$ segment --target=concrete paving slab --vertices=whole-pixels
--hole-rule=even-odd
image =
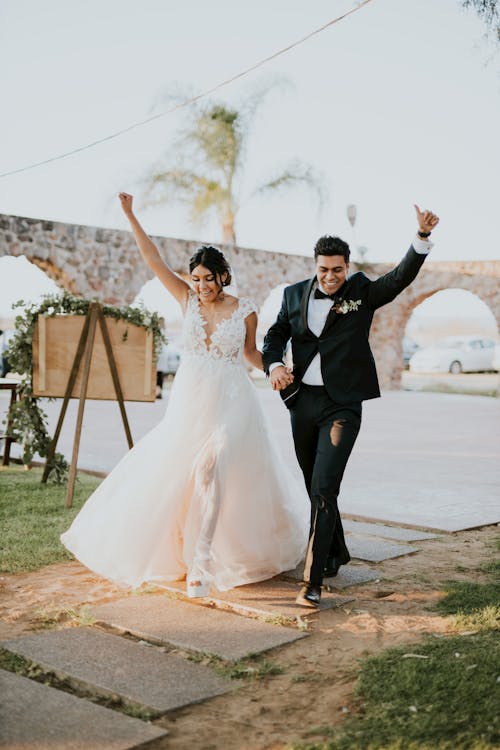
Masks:
[[[126,702],[160,713],[186,706],[229,691],[232,687],[230,683],[217,675],[209,668],[163,652],[157,647],[148,647],[122,637],[90,628],[68,628],[19,638],[5,642],[3,647],[30,660],[63,678],[67,678],[104,696],[117,695]]]
[[[16,750],[128,750],[134,748],[146,748],[153,741],[168,734],[166,730],[100,706],[67,693],[0,669],[0,747]]]
[[[352,558],[364,560],[371,562],[379,562],[417,552],[419,549],[414,546],[398,544],[393,542],[386,541],[380,538],[374,537],[360,536],[353,534],[346,534],[346,542]]]
[[[389,526],[381,524],[371,523],[366,523],[349,519],[345,519],[343,522],[344,531],[364,535],[373,536],[410,542],[437,538],[437,534],[396,526]]]
[[[353,564],[352,563],[341,567],[339,573],[334,577],[324,579],[324,584],[329,587],[341,590],[356,585],[380,579],[381,577],[380,571],[375,570],[366,566]],[[304,563],[300,563],[293,571],[287,571],[283,576],[297,580],[302,580],[303,576]],[[328,595],[325,591],[323,598]],[[352,597],[346,601],[352,601]],[[339,603],[338,606],[343,606]],[[346,603],[345,600],[342,604]]]
[[[363,566],[349,565],[341,567],[339,573],[334,577],[324,578],[324,584],[332,588],[338,589],[342,590],[351,586],[367,583],[380,579],[381,575],[379,571]]]
[[[162,594],[149,594],[135,597],[128,597],[95,607],[91,610],[98,621],[122,631],[130,633],[155,643],[167,644],[198,652],[208,652],[226,660],[234,660],[266,651],[275,647],[297,640],[305,635],[291,628],[285,628],[241,616],[233,613],[182,601]]]
[[[261,582],[237,587],[229,591],[223,592],[214,592],[214,595],[206,598],[218,608],[230,609],[239,613],[271,619],[287,620],[292,624],[297,622],[297,618],[304,618],[315,614],[317,610],[307,609],[296,604],[295,599],[300,589],[297,584],[286,580],[276,578]],[[321,599],[320,610],[331,609],[343,605],[352,600],[352,597],[342,597],[326,592]],[[169,587],[171,591],[179,591],[183,584],[179,584],[179,588]]]

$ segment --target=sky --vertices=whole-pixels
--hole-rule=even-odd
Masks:
[[[258,87],[280,77],[291,85],[267,98],[251,133],[242,188],[243,206],[237,218],[237,241],[243,246],[308,255],[321,233],[339,234],[354,246],[367,246],[369,261],[398,261],[415,231],[414,202],[441,215],[432,260],[500,258],[498,195],[500,111],[500,56],[484,37],[485,28],[473,12],[462,10],[460,0],[373,0],[366,7],[210,98],[237,107]],[[199,93],[239,72],[355,6],[351,0],[272,0],[235,3],[228,0],[183,0],[119,0],[43,0],[0,0],[0,59],[3,111],[0,121],[0,169],[2,173],[84,145],[149,116],[166,92]],[[128,228],[115,196],[122,189],[140,196],[141,182],[155,164],[167,164],[180,129],[186,124],[185,113],[176,113],[68,158],[0,180],[0,212],[98,226]],[[320,217],[310,196],[302,189],[263,200],[245,200],[257,183],[296,157],[322,171],[330,196]],[[221,240],[216,220],[194,229],[184,208],[176,204],[138,211],[148,233],[214,242]],[[355,237],[345,215],[348,203],[357,205]]]

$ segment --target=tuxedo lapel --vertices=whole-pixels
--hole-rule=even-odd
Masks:
[[[301,300],[300,306],[301,314],[301,318],[304,329],[310,331],[308,324],[308,305],[310,296],[316,277],[312,277],[307,283]]]
[[[327,317],[322,331],[320,335],[321,335],[331,328],[339,318],[339,314],[335,312],[334,308],[334,304],[332,301],[332,306],[329,312]]]
[[[329,312],[324,325],[321,335],[331,328],[340,318],[341,314],[335,312],[335,303],[332,303],[332,306]],[[345,299],[347,294],[349,293],[350,284],[348,280],[339,291],[338,298],[336,295],[336,301],[341,299]]]

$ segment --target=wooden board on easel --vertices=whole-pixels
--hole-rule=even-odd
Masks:
[[[64,397],[68,380],[85,320],[85,316],[39,316],[33,335],[33,392],[35,397]],[[121,320],[106,318],[106,323],[125,401],[155,401],[156,372],[154,364],[153,335],[144,328]],[[104,400],[117,400],[101,330],[97,326],[92,356],[86,398]],[[79,371],[70,398],[80,398],[82,373]]]
[[[63,402],[55,433],[50,445],[41,482],[47,482],[70,397],[79,398],[75,435],[67,488],[66,507],[71,507],[77,470],[77,463],[85,402],[87,398],[116,399],[120,409],[129,448],[134,447],[124,403],[125,399],[147,401],[155,400],[149,394],[154,392],[155,372],[153,364],[153,337],[143,328],[120,321],[112,320],[116,353],[126,350],[126,354],[121,357],[122,371],[128,374],[129,394],[124,393],[112,338],[101,304],[92,301],[85,317],[77,316],[58,316],[54,318],[39,318],[33,340],[34,382],[36,370],[36,385],[35,396],[63,396]],[[130,355],[135,353],[136,357],[133,361],[134,365],[139,365],[143,378],[131,380],[130,373],[135,374],[135,369],[128,367]],[[146,343],[126,348],[127,342],[137,343],[143,337]],[[46,326],[48,321],[59,321],[59,325]],[[92,391],[89,388],[92,372],[94,378]],[[111,381],[111,389],[107,381],[107,372]]]

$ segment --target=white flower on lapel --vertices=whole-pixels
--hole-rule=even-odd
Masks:
[[[339,314],[346,314],[350,312],[357,311],[362,302],[361,300],[347,300],[339,299],[333,307],[334,311]]]

